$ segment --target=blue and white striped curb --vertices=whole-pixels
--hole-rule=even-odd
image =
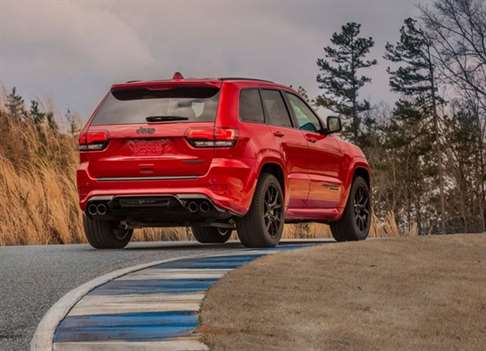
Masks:
[[[285,250],[307,247],[314,244],[283,245],[273,249],[251,250],[240,251],[234,254],[177,259],[156,264],[119,276],[93,288],[70,306],[63,318],[56,326],[48,346],[41,346],[42,342],[32,341],[32,350],[52,351],[86,351],[103,350],[115,351],[124,350],[193,351],[208,350],[207,346],[199,341],[199,335],[193,331],[199,326],[199,310],[203,299],[208,289],[227,272],[264,255]]]

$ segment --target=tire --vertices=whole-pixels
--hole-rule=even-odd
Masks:
[[[237,222],[237,230],[239,238],[244,246],[253,248],[274,247],[279,243],[283,232],[284,224],[284,200],[282,188],[277,178],[271,174],[265,173],[259,179],[249,212]]]
[[[370,190],[368,185],[364,178],[359,176],[354,179],[346,206],[342,218],[338,221],[331,224],[331,231],[335,240],[339,242],[365,240],[367,237],[369,232],[371,221],[371,201]]]
[[[198,242],[203,243],[224,243],[228,241],[232,234],[233,230],[231,229],[212,227],[192,226],[191,229],[194,236]]]
[[[124,229],[120,227],[120,224],[116,222],[97,220],[90,217],[84,214],[83,218],[85,233],[85,235],[89,243],[93,248],[100,249],[123,249],[129,242],[133,233],[133,229],[129,228]]]

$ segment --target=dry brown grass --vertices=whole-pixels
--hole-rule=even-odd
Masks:
[[[0,245],[25,244],[69,243],[82,241],[81,233],[80,214],[76,208],[77,192],[71,178],[45,166],[34,169],[26,169],[16,170],[7,160],[0,160],[0,219]]]
[[[52,130],[46,125],[35,126],[25,119],[15,119],[0,109],[0,245],[54,244],[85,242],[82,225],[75,182],[75,170],[78,160],[75,138]],[[134,240],[193,240],[189,228],[165,228],[136,230]],[[330,238],[331,234],[328,226],[320,224],[286,225],[284,238],[296,239]],[[398,235],[398,230],[394,218],[388,218],[385,224],[379,224],[375,219],[370,236]]]
[[[486,267],[486,235],[453,235],[402,239],[372,240],[357,243],[327,244],[319,247],[262,258],[238,270],[232,271],[210,289],[202,308],[202,331],[207,343],[215,350],[404,350],[446,351],[451,350],[483,350],[486,343],[486,281],[484,274]]]
[[[76,160],[72,138],[66,136],[53,131],[43,125],[36,127],[31,123],[20,120],[15,120],[0,111],[0,245],[25,244],[69,243],[82,241],[80,215],[77,206],[77,193],[74,181],[74,167]]]
[[[75,171],[78,161],[74,137],[51,130],[45,125],[35,126],[24,119],[15,119],[0,109],[0,245],[52,244],[85,242],[82,226],[82,219],[78,204],[78,197],[75,182]],[[191,240],[192,236],[187,228],[165,228],[163,229],[144,229],[135,231],[134,240]]]

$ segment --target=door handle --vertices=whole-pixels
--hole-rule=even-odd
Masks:
[[[277,137],[284,137],[285,134],[279,131],[274,131],[273,134]]]
[[[307,136],[306,140],[311,143],[316,143],[317,141],[317,139],[308,137]]]

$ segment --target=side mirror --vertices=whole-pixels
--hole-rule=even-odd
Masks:
[[[326,134],[330,134],[340,132],[342,129],[342,125],[341,120],[339,117],[333,116],[329,116],[328,115],[326,125],[327,123],[327,127],[325,131]]]

